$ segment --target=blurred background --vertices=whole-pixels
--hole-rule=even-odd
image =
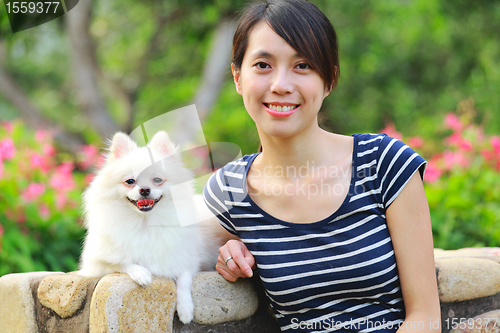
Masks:
[[[129,133],[143,123],[166,112],[192,104],[196,105],[207,142],[231,142],[237,144],[244,154],[255,152],[259,143],[253,123],[235,90],[230,71],[231,40],[237,14],[247,2],[239,0],[80,0],[77,6],[65,15],[37,27],[12,34],[4,4],[0,0],[0,274],[41,270],[70,271],[76,269],[83,237],[80,195],[99,166],[106,141],[118,130]],[[331,20],[339,36],[341,76],[336,90],[325,100],[321,113],[321,126],[334,132],[348,135],[358,132],[383,132],[403,140],[429,161],[425,182],[432,218],[435,247],[446,249],[500,245],[500,2],[491,0],[386,0],[382,1],[312,0]],[[194,133],[179,121],[178,128],[188,140]]]

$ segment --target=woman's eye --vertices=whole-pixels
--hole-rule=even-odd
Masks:
[[[302,70],[310,69],[311,68],[309,64],[305,63],[301,63],[296,66],[296,67]]]
[[[158,177],[157,177],[153,179],[154,182],[158,184],[162,183],[163,181],[164,180]]]
[[[258,68],[259,69],[266,69],[270,67],[267,63],[263,62],[259,62],[254,65],[254,66]]]
[[[135,180],[133,179],[129,179],[125,180],[125,183],[129,185],[131,185],[135,184]]]

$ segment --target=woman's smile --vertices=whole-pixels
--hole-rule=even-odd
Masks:
[[[290,116],[298,110],[300,106],[300,104],[283,103],[271,102],[273,103],[263,103],[264,106],[266,110],[271,116],[276,117],[288,117]]]

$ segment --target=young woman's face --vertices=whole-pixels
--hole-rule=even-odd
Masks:
[[[324,99],[330,93],[317,71],[311,67],[305,59],[282,38],[271,29],[266,22],[260,21],[250,34],[247,48],[240,69],[233,68],[233,74],[237,92],[242,95],[245,108],[255,122],[260,134],[264,134],[283,138],[297,135],[311,126],[317,126],[317,115]]]

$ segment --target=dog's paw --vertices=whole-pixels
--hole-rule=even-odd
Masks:
[[[177,307],[177,313],[179,318],[182,323],[187,324],[193,320],[194,316],[194,305],[191,299],[186,299],[182,301],[178,300]]]
[[[152,281],[152,274],[145,268],[137,265],[133,265],[133,267],[129,268],[127,271],[127,273],[133,281],[134,281],[138,284],[144,287],[148,286]]]

